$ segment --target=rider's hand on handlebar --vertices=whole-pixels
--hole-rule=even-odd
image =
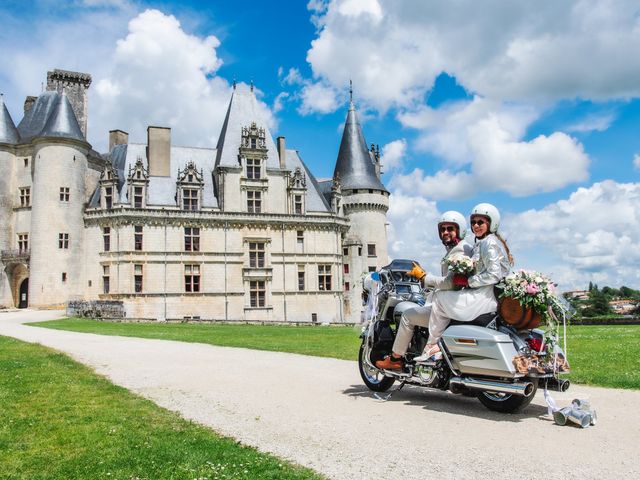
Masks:
[[[413,262],[413,268],[408,273],[408,275],[413,277],[419,280],[421,280],[425,277],[426,273],[422,268],[420,265],[415,262]]]

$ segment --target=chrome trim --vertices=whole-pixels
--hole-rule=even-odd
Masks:
[[[534,386],[532,382],[523,382],[507,383],[489,380],[479,379],[468,377],[452,377],[450,380],[450,384],[461,385],[471,389],[484,391],[504,393],[522,396],[529,396],[532,392]]]

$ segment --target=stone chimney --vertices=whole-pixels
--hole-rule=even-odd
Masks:
[[[109,133],[109,152],[111,152],[114,146],[124,144],[128,144],[128,140],[129,134],[121,130],[110,130]]]
[[[161,127],[149,126],[147,130],[148,136],[147,147],[148,171],[150,176],[170,177],[170,160],[171,138],[171,129],[166,127]]]
[[[24,103],[24,114],[26,115],[28,111],[30,111],[34,104],[37,99],[37,97],[33,96],[27,96]]]
[[[280,168],[285,170],[286,166],[286,155],[285,142],[285,138],[286,137],[281,136],[277,137],[277,149],[279,158]]]
[[[87,133],[88,100],[87,91],[92,81],[91,75],[83,73],[57,69],[47,72],[47,82],[46,91],[56,91],[60,94],[64,90],[71,105],[83,135],[86,139]]]

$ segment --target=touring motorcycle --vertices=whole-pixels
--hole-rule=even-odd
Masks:
[[[359,352],[359,368],[362,379],[368,388],[375,392],[385,392],[397,381],[401,382],[398,390],[408,384],[449,391],[455,394],[475,395],[484,406],[493,411],[511,413],[521,410],[532,401],[539,387],[565,392],[571,384],[568,380],[560,379],[557,371],[528,369],[517,368],[518,363],[543,357],[547,354],[543,331],[539,329],[518,330],[504,322],[498,313],[485,314],[469,322],[452,321],[440,339],[441,359],[417,363],[413,359],[421,355],[429,337],[428,328],[416,327],[401,370],[383,370],[376,367],[375,362],[390,354],[403,311],[426,303],[429,292],[422,289],[418,280],[408,275],[414,262],[410,260],[397,259],[370,276],[364,286],[367,308],[365,321],[361,335],[362,341]],[[565,356],[556,344],[553,355]]]

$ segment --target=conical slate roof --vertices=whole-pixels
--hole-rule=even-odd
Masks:
[[[78,140],[85,140],[80,128],[72,107],[64,91],[59,95],[57,100],[41,134],[42,136],[72,138]]]
[[[15,144],[19,142],[20,138],[18,131],[5,104],[2,96],[0,96],[0,143]]]
[[[276,147],[267,125],[263,110],[258,103],[252,88],[244,84],[238,84],[234,89],[220,135],[218,140],[215,166],[238,166],[238,155],[242,137],[242,128],[251,126],[254,121],[257,127],[265,129],[265,137],[267,152],[266,168],[279,168],[279,160]]]
[[[346,120],[341,143],[334,173],[334,177],[338,177],[343,190],[362,189],[371,189],[387,191],[377,176],[372,158],[366,144],[353,102],[351,102]]]

